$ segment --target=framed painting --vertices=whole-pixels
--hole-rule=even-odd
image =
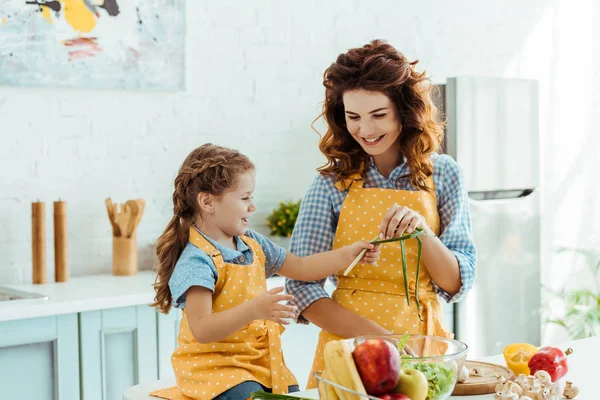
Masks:
[[[185,89],[185,0],[0,0],[0,85],[28,87],[70,87],[100,89],[130,89],[175,91]]]

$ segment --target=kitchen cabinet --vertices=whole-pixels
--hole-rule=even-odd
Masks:
[[[182,314],[180,309],[172,308],[168,314],[164,314],[157,311],[157,323],[158,341],[157,345],[158,357],[158,373],[159,379],[174,378],[174,375],[170,359],[173,352],[177,345],[177,338]]]
[[[80,392],[79,371],[79,350],[77,314],[64,314],[66,315],[50,316],[0,322],[0,388],[2,388],[2,398],[15,399],[57,400],[74,400],[79,399]]]
[[[125,389],[138,383],[157,379],[157,318],[155,309],[144,305],[98,310],[79,313],[80,347],[81,371],[81,400],[107,400],[120,399]]]

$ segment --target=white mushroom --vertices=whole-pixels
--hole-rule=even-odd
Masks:
[[[463,383],[467,381],[469,377],[469,371],[467,367],[463,365],[459,372],[457,380],[459,383]]]
[[[507,395],[499,394],[495,394],[494,396],[494,400],[519,400],[519,398],[517,394],[505,394]]]
[[[514,399],[518,400],[522,392],[521,388],[515,383],[511,381],[504,381],[497,384],[495,388],[496,394],[498,396],[510,396],[506,399]],[[504,399],[504,397],[499,397],[499,399]]]
[[[542,388],[539,384],[534,384],[529,386],[523,391],[523,394],[529,397],[533,400],[543,400],[542,395]]]
[[[545,387],[542,392],[542,399],[545,400],[559,400],[560,396],[558,392],[554,389],[550,387]]]
[[[547,371],[543,370],[539,370],[534,374],[534,378],[538,380],[543,387],[551,386],[552,385],[552,381],[550,375]]]
[[[516,382],[521,388],[523,391],[529,384],[529,382],[526,375],[524,374],[519,374],[515,380],[515,384]]]
[[[566,381],[566,384],[563,392],[563,396],[568,399],[572,399],[576,397],[577,396],[579,392],[579,388],[573,385],[573,382],[569,381]]]

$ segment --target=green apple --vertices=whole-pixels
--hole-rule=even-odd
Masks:
[[[404,394],[412,400],[426,400],[428,392],[428,382],[426,376],[420,371],[413,368],[401,368],[399,380],[394,392]]]

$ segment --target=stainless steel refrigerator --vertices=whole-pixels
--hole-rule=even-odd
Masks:
[[[478,254],[476,283],[464,301],[454,305],[454,335],[469,345],[469,358],[501,353],[506,345],[515,342],[526,342],[540,345],[540,234],[538,86],[536,81],[515,79],[468,77],[448,78],[446,85],[438,85],[440,92],[436,101],[446,116],[447,124],[443,151],[453,157],[463,168],[468,192],[474,239]]]

